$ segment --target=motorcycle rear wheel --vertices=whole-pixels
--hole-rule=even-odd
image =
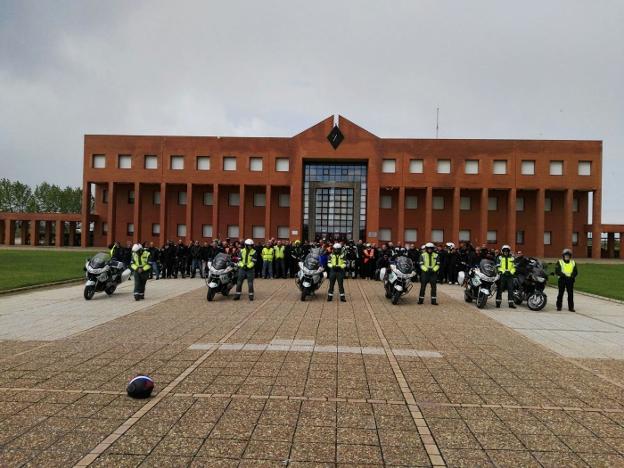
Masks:
[[[85,286],[84,291],[84,296],[85,300],[91,300],[93,297],[95,293],[95,286]]]

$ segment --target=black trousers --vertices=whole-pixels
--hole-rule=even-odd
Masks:
[[[340,296],[343,297],[345,296],[344,287],[344,278],[345,274],[344,269],[338,268],[332,268],[329,273],[330,284],[329,285],[328,296],[333,298],[333,294],[336,281],[338,282],[338,285]]]
[[[556,302],[556,306],[559,310],[562,306],[564,292],[567,292],[568,308],[569,310],[574,309],[574,300],[573,295],[574,283],[574,279],[569,277],[564,276],[560,276],[558,282],[558,294]]]
[[[145,286],[149,276],[150,270],[145,270],[141,272],[135,271],[133,272],[134,282],[134,294],[135,298],[138,297],[143,298],[145,291]]]
[[[499,304],[502,302],[502,294],[504,289],[508,290],[507,291],[508,302],[509,304],[513,303],[513,275],[507,275],[503,274],[500,279],[499,282],[496,294],[496,303]]]
[[[236,295],[240,297],[242,290],[242,286],[245,280],[247,280],[249,295],[250,297],[254,295],[254,288],[253,284],[254,278],[254,268],[248,270],[241,267],[238,271],[237,283],[236,288]]]
[[[421,284],[419,296],[419,300],[424,300],[425,296],[426,288],[427,284],[430,284],[431,288],[431,302],[437,302],[437,289],[438,273],[431,270],[421,272]]]

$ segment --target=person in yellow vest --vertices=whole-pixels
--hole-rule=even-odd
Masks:
[[[562,311],[563,293],[567,291],[568,309],[571,312],[575,312],[573,293],[575,279],[579,273],[575,262],[572,258],[572,251],[569,249],[564,249],[562,253],[562,259],[559,260],[555,267],[555,273],[558,277],[558,294],[556,302],[557,311]]]
[[[334,287],[337,280],[338,281],[339,293],[341,302],[346,302],[344,287],[344,280],[346,264],[344,256],[342,252],[342,245],[339,243],[335,243],[328,260],[328,267],[330,270],[329,275],[330,283],[329,285],[327,301],[330,302],[333,300]]]
[[[131,262],[130,266],[133,271],[134,281],[134,299],[137,301],[144,300],[145,286],[148,279],[151,267],[150,262],[150,251],[143,248],[141,244],[133,244],[132,249]]]
[[[254,301],[254,288],[253,284],[255,268],[255,252],[254,244],[252,239],[248,239],[244,241],[244,246],[240,251],[240,259],[238,263],[239,268],[238,273],[236,289],[234,300],[240,300],[243,282],[247,280],[249,296],[250,301]]]
[[[437,300],[437,288],[438,272],[440,268],[440,262],[437,251],[435,253],[435,246],[432,242],[428,242],[425,246],[424,252],[422,252],[420,257],[421,283],[418,304],[424,304],[427,283],[431,285],[431,305],[438,305]]]
[[[285,247],[282,242],[278,240],[277,244],[274,248],[275,262],[275,273],[274,278],[286,278],[285,271]]]
[[[511,247],[508,245],[502,245],[501,254],[497,258],[497,269],[500,275],[499,283],[496,294],[496,307],[500,308],[502,301],[502,293],[505,288],[507,291],[508,304],[509,308],[515,309],[516,307],[513,301],[513,281],[516,271],[515,260],[511,253]]]
[[[265,245],[261,253],[263,262],[262,275],[264,279],[271,279],[273,275],[272,269],[275,251],[271,244],[270,240]]]

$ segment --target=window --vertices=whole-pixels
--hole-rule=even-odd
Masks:
[[[437,173],[442,174],[450,174],[451,172],[451,161],[448,159],[439,159],[437,162]]]
[[[573,202],[572,206],[573,212],[578,212],[579,210],[579,202],[578,198],[573,198]]]
[[[551,161],[550,164],[550,175],[556,176],[560,176],[563,175],[563,161]]]
[[[382,164],[382,172],[385,173],[395,173],[396,171],[396,160],[394,159],[383,159]]]
[[[464,210],[467,211],[471,209],[471,198],[468,196],[464,196],[460,197],[460,210]]]
[[[102,234],[107,234],[108,232],[108,224],[107,222],[103,222],[102,225]]]
[[[103,188],[102,191],[102,203],[108,203],[108,190],[107,188]]]
[[[544,245],[551,245],[551,239],[552,235],[551,231],[545,231],[544,234]]]
[[[213,193],[211,192],[204,192],[203,195],[203,203],[205,206],[209,206],[213,205]]]
[[[491,211],[497,211],[498,207],[498,201],[497,197],[489,197],[488,200],[488,210]]]
[[[505,160],[495,160],[493,163],[493,174],[498,175],[503,175],[507,174],[507,161]]]
[[[132,223],[127,223],[127,234],[129,235],[133,235],[134,233],[134,224]]]
[[[161,192],[159,191],[155,191],[153,194],[153,204],[156,205],[160,205],[161,201]]]
[[[517,197],[516,200],[516,211],[522,212],[525,208],[525,202],[524,197]]]
[[[227,228],[227,237],[232,238],[238,238],[239,236],[239,226],[237,225],[228,225]]]
[[[389,195],[382,195],[380,198],[380,207],[383,209],[391,209],[392,207],[392,197]]]
[[[487,231],[487,242],[490,243],[496,243],[497,239],[497,231],[495,230],[491,230]]]
[[[206,156],[198,156],[197,159],[197,164],[196,166],[197,170],[210,170],[211,164],[210,157]]]
[[[417,242],[417,230],[415,229],[406,229],[405,232],[405,242]]]
[[[160,224],[158,223],[152,223],[152,235],[155,236],[160,235]]]
[[[409,172],[412,173],[423,173],[424,171],[424,163],[422,159],[411,159],[410,161],[409,168]]]
[[[552,199],[549,197],[545,197],[544,202],[544,211],[547,212],[551,212],[552,210]]]
[[[277,158],[275,168],[276,172],[288,172],[289,170],[289,159],[287,158]]]
[[[253,206],[256,207],[262,207],[266,206],[266,198],[265,193],[261,193],[257,192],[253,194]]]
[[[522,245],[523,243],[524,245],[524,231],[522,230],[520,230],[516,232],[516,244]]]
[[[524,175],[534,175],[535,173],[535,161],[533,160],[526,160],[521,162],[521,174]]]
[[[444,208],[444,197],[442,196],[433,196],[432,199],[432,208],[435,210],[443,210]]]
[[[432,231],[432,242],[439,243],[439,242],[443,242],[444,238],[444,230],[440,229],[435,229],[433,230]]]
[[[417,209],[418,207],[418,197],[413,195],[407,195],[405,199],[405,205],[406,209]]]
[[[144,168],[152,170],[153,169],[157,169],[158,167],[158,157],[155,155],[145,155],[144,162]]]
[[[212,229],[212,225],[207,224],[203,224],[202,227],[202,237],[212,237],[213,233]]]
[[[99,154],[95,154],[93,155],[92,156],[92,167],[98,169],[107,167],[106,166],[106,159],[105,155]]]
[[[176,232],[178,237],[185,237],[187,232],[186,228],[186,224],[177,224]]]
[[[121,169],[130,169],[132,165],[132,160],[131,155],[118,155],[118,168]]]
[[[252,238],[257,239],[265,239],[265,227],[263,226],[252,226]]]
[[[578,245],[579,239],[579,233],[577,232],[573,232],[572,235],[572,242],[574,246]]]
[[[179,191],[178,194],[178,204],[181,205],[186,205],[187,203],[187,192],[185,191]]]
[[[579,161],[578,166],[578,175],[583,176],[590,176],[591,174],[591,165],[592,165],[591,161]]]
[[[228,202],[229,206],[240,206],[240,195],[241,194],[232,192],[228,194]]]
[[[459,241],[462,242],[467,242],[471,240],[471,231],[469,230],[460,230],[459,233]]]
[[[278,226],[277,229],[277,237],[280,239],[288,239],[289,237],[289,230],[288,226]]]
[[[171,157],[170,164],[170,168],[173,170],[183,170],[184,168],[184,156],[178,155],[172,155]]]
[[[263,158],[259,157],[251,157],[250,160],[250,171],[259,172],[263,171]]]
[[[128,193],[128,204],[134,204],[135,200],[135,191],[133,190],[129,190]]]
[[[384,228],[380,228],[378,234],[378,240],[380,241],[387,242],[392,240],[391,231],[391,229]]]
[[[465,163],[465,174],[478,174],[479,172],[479,161],[477,160],[466,160]]]
[[[290,207],[290,195],[287,193],[280,193],[278,197],[278,206],[281,207]]]
[[[236,171],[237,167],[236,157],[224,157],[223,160],[223,170],[226,171]]]

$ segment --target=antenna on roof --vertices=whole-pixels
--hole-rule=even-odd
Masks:
[[[339,118],[338,114],[334,114],[333,119],[333,124],[334,126],[338,126],[339,122]]]
[[[436,139],[438,139],[439,131],[439,107],[437,107],[436,110]]]

